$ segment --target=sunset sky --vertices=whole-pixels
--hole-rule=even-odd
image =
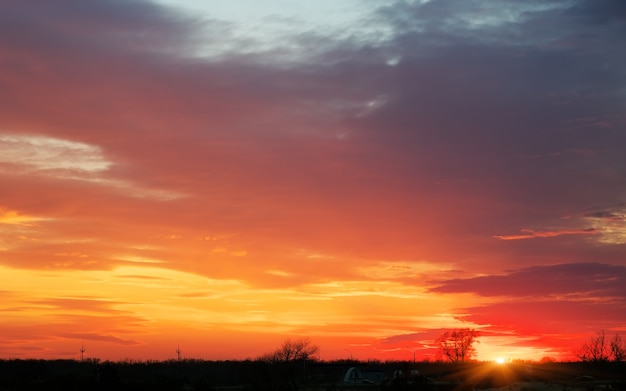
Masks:
[[[177,346],[185,359],[252,359],[277,347],[286,338],[308,337],[319,346],[321,359],[438,359],[434,340],[448,329],[469,327],[480,331],[477,359],[573,359],[572,352],[600,330],[626,337],[626,8],[624,0],[158,0],[0,0],[0,358],[79,358],[82,345],[87,359],[175,359]]]

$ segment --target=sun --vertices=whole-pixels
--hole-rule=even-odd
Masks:
[[[503,364],[505,363],[505,359],[501,357],[498,358],[496,358],[495,361],[497,364]]]

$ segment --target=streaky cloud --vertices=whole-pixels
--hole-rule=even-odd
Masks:
[[[582,300],[600,300],[604,297],[622,300],[626,297],[626,267],[622,265],[612,265],[600,263],[572,263],[542,266],[534,266],[525,268],[509,270],[502,274],[495,274],[463,279],[442,280],[435,282],[436,286],[429,289],[433,292],[442,293],[473,293],[481,296],[496,297],[513,297],[522,298],[526,297],[543,298],[558,301],[560,297],[569,297]]]
[[[566,230],[544,231],[537,231],[530,229],[522,229],[523,234],[513,235],[497,235],[493,238],[504,240],[519,240],[523,239],[546,238],[555,237],[563,235],[582,235],[595,234],[599,232],[594,228],[587,228],[589,229],[575,230]]]

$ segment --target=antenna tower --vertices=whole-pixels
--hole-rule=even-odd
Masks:
[[[84,354],[86,350],[84,346],[85,345],[82,345],[80,350],[81,356],[81,362],[84,361]]]

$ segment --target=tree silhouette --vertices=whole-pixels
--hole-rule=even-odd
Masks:
[[[279,348],[272,352],[264,354],[260,358],[260,360],[270,362],[283,362],[307,360],[312,359],[319,351],[319,346],[313,345],[309,338],[302,338],[296,340],[286,339]]]
[[[588,362],[601,362],[608,361],[610,356],[610,348],[606,338],[605,331],[601,330],[596,337],[593,337],[583,344],[575,354],[581,361]]]
[[[312,344],[309,338],[302,338],[296,340],[286,339],[281,346],[274,351],[260,356],[259,360],[269,364],[269,374],[270,381],[275,389],[283,389],[298,390],[298,384],[306,379],[306,362],[315,359],[315,355],[319,352],[319,347]],[[266,383],[266,389],[270,389],[273,387]]]
[[[444,332],[436,341],[443,355],[452,362],[464,362],[472,357],[475,353],[475,343],[477,343],[478,333],[475,329],[463,328],[465,329],[457,329]]]
[[[615,335],[611,341],[610,344],[611,355],[612,355],[614,361],[618,362],[622,362],[626,360],[626,348],[623,343],[621,336],[619,334],[615,334]]]
[[[604,330],[601,330],[596,337],[592,337],[579,348],[574,354],[583,362],[605,362],[611,360],[618,362],[622,362],[626,360],[626,348],[620,335],[616,333],[614,337],[609,341]]]

